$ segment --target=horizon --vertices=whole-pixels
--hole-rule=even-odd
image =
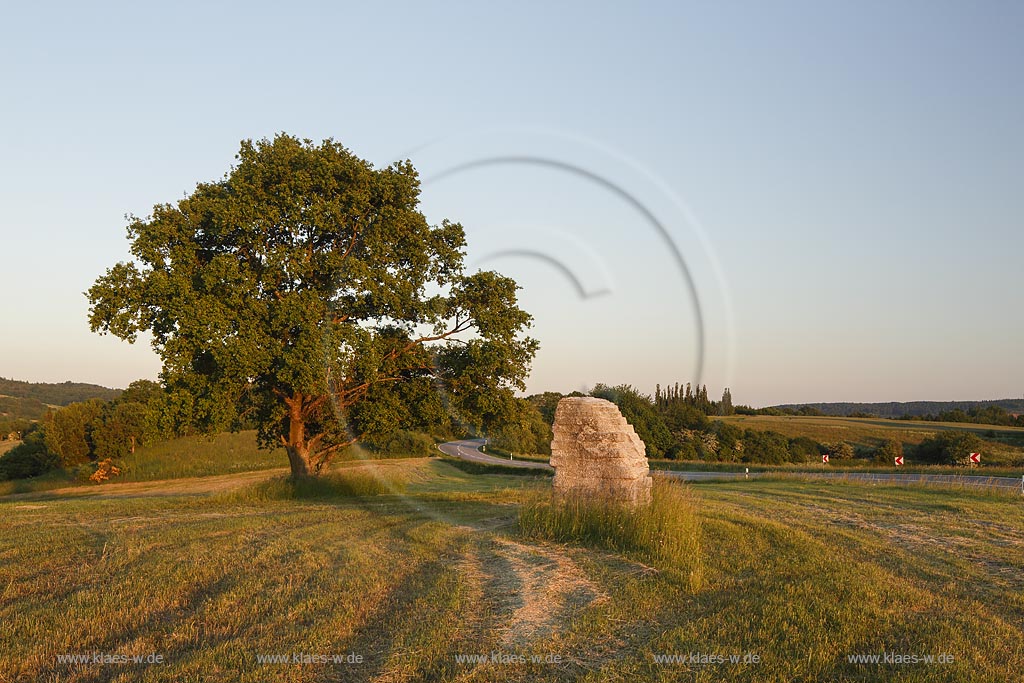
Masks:
[[[526,393],[588,389],[596,381],[645,387],[674,376],[731,391],[746,404],[764,406],[840,397],[846,401],[985,400],[944,397],[1019,395],[1024,389],[1024,320],[1013,314],[1008,293],[1024,290],[1017,254],[1024,252],[1024,203],[1017,160],[1024,157],[1024,91],[1015,86],[1024,64],[1024,5],[822,6],[791,2],[764,8],[651,3],[641,8],[596,8],[583,4],[479,10],[406,8],[400,25],[381,9],[296,4],[288,16],[310,28],[307,36],[282,35],[260,13],[202,6],[200,25],[188,6],[138,8],[132,12],[96,12],[68,3],[58,11],[26,5],[13,9],[3,51],[12,65],[0,177],[0,224],[8,257],[0,272],[1,316],[11,333],[0,336],[0,356],[7,372],[49,382],[72,376],[108,387],[157,376],[160,363],[143,336],[134,346],[89,332],[84,292],[107,268],[128,257],[124,214],[143,216],[229,171],[240,142],[286,132],[314,140],[332,137],[377,167],[408,157],[422,174],[421,209],[433,225],[447,217],[466,226],[468,269],[495,269],[520,283],[520,304],[536,321],[530,334],[541,341]],[[341,69],[333,44],[336,26],[348,27],[351,51],[377,56],[356,73]],[[178,35],[194,36],[197,48],[183,56]],[[255,48],[265,38],[280,47],[273,57]],[[382,26],[395,50],[379,50]],[[167,98],[168,91],[190,92],[190,98]]]
[[[791,401],[762,405],[755,405],[733,397],[735,406],[745,406],[756,409],[763,408],[788,406],[843,404],[851,404],[922,403],[958,403],[991,402],[1024,400],[1024,395],[992,398],[919,399],[897,400],[885,400],[850,401],[844,400],[806,401]],[[33,384],[89,384],[103,388],[122,392],[127,386],[110,386],[71,379],[55,382],[23,379],[6,376],[0,372],[0,379]],[[716,401],[720,400],[720,393],[725,391],[725,386],[719,392],[708,386],[709,398]],[[648,391],[641,387],[632,387],[650,397],[654,397],[654,390]],[[516,394],[527,397],[545,392],[521,392]],[[583,393],[587,393],[598,383],[594,383]],[[555,392],[565,395],[575,390]],[[136,378],[140,380],[145,379],[157,380],[152,378]],[[686,385],[685,381],[679,384]]]

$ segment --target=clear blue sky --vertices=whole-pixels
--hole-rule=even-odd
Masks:
[[[148,215],[153,203],[173,201],[228,170],[240,140],[286,132],[315,139],[331,136],[378,165],[409,155],[430,179],[455,164],[506,155],[558,159],[616,183],[667,222],[691,270],[706,323],[706,362],[698,368],[696,315],[677,265],[639,208],[591,177],[539,164],[494,163],[429,181],[424,189],[424,210],[434,222],[448,216],[467,226],[470,262],[515,276],[542,345],[530,383],[531,392],[627,382],[652,392],[655,382],[686,381],[699,372],[715,395],[728,383],[737,401],[755,404],[835,400],[979,399],[1024,395],[1024,268],[1024,3],[984,2],[711,3],[518,3],[501,8],[473,4],[204,3],[23,3],[7,8],[0,30],[0,56],[5,64],[0,110],[0,224],[2,232],[0,375],[38,381],[81,380],[119,387],[159,370],[153,351],[88,332],[84,291],[105,268],[127,256],[123,214]],[[687,205],[693,220],[681,222],[672,200]]]

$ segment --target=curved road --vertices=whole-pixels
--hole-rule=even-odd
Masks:
[[[1007,477],[991,477],[975,475],[957,475],[902,473],[805,472],[793,472],[802,476],[830,479],[845,479],[878,483],[917,484],[951,484],[1022,491],[1022,479]],[[543,462],[504,459],[482,453],[479,449],[485,444],[485,439],[467,439],[440,444],[438,448],[447,455],[480,464],[543,470],[553,470],[551,466]],[[697,481],[745,478],[743,472],[720,472],[665,470],[650,470],[654,473],[689,481]],[[775,473],[749,473],[749,478],[756,478]]]
[[[465,460],[482,464],[529,469],[554,470],[551,466],[546,463],[522,460],[518,461],[486,455],[478,449],[485,444],[485,439],[467,439],[440,444],[438,448],[445,454]]]

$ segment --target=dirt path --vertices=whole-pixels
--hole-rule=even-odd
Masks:
[[[533,645],[543,650],[542,644],[553,636],[567,629],[576,615],[592,605],[605,601],[608,597],[563,550],[542,545],[528,545],[500,536],[491,536],[476,544],[472,552],[463,558],[460,570],[469,576],[486,608],[480,615],[481,621],[486,621],[488,630],[497,634],[498,644],[512,651]]]

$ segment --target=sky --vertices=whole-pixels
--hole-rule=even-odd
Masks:
[[[1018,310],[1024,285],[1024,40],[1024,4],[1013,2],[726,2],[606,3],[288,3],[22,3],[6,8],[0,31],[3,88],[0,101],[0,376],[33,381],[83,381],[118,387],[160,371],[152,348],[89,332],[85,291],[105,269],[128,257],[124,215],[148,216],[154,204],[172,202],[229,171],[240,141],[287,133],[315,140],[332,137],[377,166],[409,157],[424,176],[422,210],[433,223],[448,217],[465,225],[470,267],[497,270],[516,279],[540,346],[528,385],[529,393],[626,383],[652,393],[655,383],[703,381],[713,396],[730,386],[735,402],[758,406],[788,402],[986,399],[1024,396],[1024,318]]]

